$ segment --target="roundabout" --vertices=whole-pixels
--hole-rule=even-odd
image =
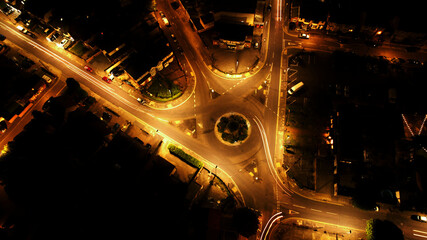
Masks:
[[[214,130],[216,138],[222,143],[228,146],[239,146],[247,140],[250,135],[251,130],[249,121],[244,115],[234,112],[224,114],[216,121]]]

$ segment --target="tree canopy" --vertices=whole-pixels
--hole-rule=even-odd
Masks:
[[[233,226],[238,233],[243,236],[247,238],[248,238],[253,235],[255,235],[258,229],[260,223],[258,217],[259,217],[259,213],[249,208],[245,207],[244,208],[240,208],[236,210],[233,216]]]
[[[392,222],[387,220],[373,219],[371,219],[367,221],[366,229],[367,239],[368,240],[381,240],[385,239],[390,240],[404,240],[402,231]]]

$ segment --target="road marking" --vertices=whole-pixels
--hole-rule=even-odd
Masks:
[[[418,234],[414,234],[412,235],[416,236],[424,238],[427,238],[427,236]]]
[[[333,215],[339,215],[337,213],[327,212],[326,213]]]
[[[300,213],[294,210],[289,209],[289,213],[290,215],[294,214],[298,214]]]
[[[422,231],[418,230],[413,229],[415,230],[412,231],[417,232],[427,234],[427,232]]]
[[[277,184],[274,185],[274,190],[276,197],[276,208],[279,213],[280,211],[280,206],[279,195],[278,191]]]
[[[321,210],[315,209],[310,209],[310,210],[318,212],[323,212]]]
[[[306,207],[294,204],[293,205],[293,206],[301,208],[306,208]]]
[[[274,168],[273,158],[272,158],[269,146],[268,141],[265,130],[261,122],[256,115],[253,119],[257,126],[261,134],[261,139],[262,137],[264,151],[265,155],[267,158],[267,164],[271,174],[276,182],[283,192],[285,192],[288,196],[292,196],[287,188],[280,178],[280,177]],[[276,125],[277,127],[278,122],[277,120]]]

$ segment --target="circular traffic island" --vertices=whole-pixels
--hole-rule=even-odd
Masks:
[[[234,146],[242,144],[246,140],[247,140],[250,134],[250,124],[248,120],[242,115],[238,113],[228,113],[221,116],[217,121],[215,125],[215,134],[218,139],[223,143],[230,146]]]

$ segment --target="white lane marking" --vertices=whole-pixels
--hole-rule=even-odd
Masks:
[[[414,234],[412,235],[416,236],[424,238],[427,238],[427,236],[418,234]]]
[[[266,133],[264,128],[261,122],[256,115],[253,119],[257,126],[261,134],[262,142],[263,140],[264,151],[267,158],[267,164],[272,175],[274,179],[279,186],[283,192],[289,196],[291,196],[291,195],[286,188],[284,184],[280,178],[277,172],[276,170],[275,172],[273,161],[270,150]]]
[[[301,208],[306,208],[306,207],[294,204],[293,205],[293,206]]]
[[[427,232],[422,231],[414,229],[413,231],[416,232],[427,234]]]
[[[329,212],[325,212],[332,215],[339,215],[337,213]]]
[[[318,212],[323,212],[321,210],[315,209],[310,209],[310,210]]]

